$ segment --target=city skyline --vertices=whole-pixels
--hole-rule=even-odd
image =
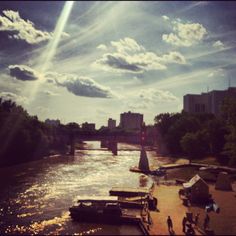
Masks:
[[[61,123],[76,122],[80,124],[86,122],[96,123],[97,128],[107,124],[108,117],[118,121],[121,113],[129,111],[144,114],[144,120],[146,124],[153,124],[155,115],[165,112],[180,112],[183,108],[183,96],[188,93],[198,94],[210,90],[223,90],[227,88],[230,80],[231,86],[236,86],[234,75],[235,67],[236,31],[234,25],[236,15],[234,10],[236,6],[235,2],[129,2],[66,2],[20,2],[2,2],[0,9],[0,42],[2,46],[0,52],[0,96],[14,100],[21,105],[32,115],[37,115],[41,120],[50,119],[60,119]]]

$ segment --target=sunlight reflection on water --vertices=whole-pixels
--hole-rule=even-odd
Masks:
[[[130,166],[138,165],[139,155],[139,151],[119,151],[118,156],[114,156],[109,152],[105,150],[98,151],[92,150],[85,151],[79,151],[74,158],[70,157],[59,157],[27,164],[25,168],[22,166],[18,169],[12,168],[12,173],[8,172],[7,174],[11,174],[13,179],[13,184],[4,188],[4,193],[1,197],[0,210],[0,233],[11,234],[73,234],[77,235],[86,234],[103,234],[107,233],[116,234],[127,234],[125,227],[103,225],[91,224],[79,224],[71,220],[68,209],[76,200],[78,196],[95,195],[109,195],[109,190],[114,186],[137,187],[141,185],[151,185],[150,178],[140,183],[140,174],[129,172]],[[137,230],[131,232],[141,233]]]

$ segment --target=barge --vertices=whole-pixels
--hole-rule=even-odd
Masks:
[[[122,202],[120,202],[116,196],[99,196],[95,197],[79,197],[77,204],[69,208],[70,216],[75,220],[81,222],[90,222],[103,223],[120,224],[124,223],[133,224],[141,224],[142,218],[140,215],[140,210],[130,210],[126,208],[122,207]]]

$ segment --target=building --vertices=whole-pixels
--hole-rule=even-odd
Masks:
[[[214,90],[210,92],[199,94],[188,94],[184,96],[184,111],[192,113],[211,113],[217,115],[219,115],[220,111],[220,108],[223,101],[226,97],[232,97],[236,98],[236,87],[230,87],[226,90]]]
[[[111,129],[111,130],[116,128],[116,120],[114,120],[111,118],[109,118],[108,121],[108,128]]]
[[[142,126],[143,122],[143,114],[136,113],[132,113],[129,111],[130,112],[120,114],[120,127],[126,129],[138,129],[140,130]]]
[[[88,123],[86,122],[82,124],[82,130],[89,131],[95,131],[95,123]]]
[[[209,188],[208,184],[198,175],[196,175],[188,182],[183,184],[183,186],[188,196],[191,203],[203,202],[207,202],[209,198]]]

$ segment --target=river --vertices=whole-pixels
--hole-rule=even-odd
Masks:
[[[111,234],[117,235],[140,234],[140,231],[135,227],[126,225],[116,226],[96,224],[90,224],[74,222],[70,219],[68,208],[75,203],[78,196],[109,195],[109,190],[113,187],[139,187],[141,183],[140,180],[140,174],[130,172],[128,168],[138,164],[140,152],[136,150],[123,150],[137,147],[125,144],[119,144],[118,147],[123,151],[118,151],[117,157],[105,149],[97,150],[85,150],[77,151],[75,157],[63,156],[51,157],[43,160],[6,168],[0,169],[0,234],[70,234],[79,235],[94,234],[98,235]],[[86,146],[92,149],[96,149],[100,147],[100,142],[88,142]],[[150,165],[158,161],[153,152],[148,152]],[[152,184],[152,179],[148,178],[147,187]]]

